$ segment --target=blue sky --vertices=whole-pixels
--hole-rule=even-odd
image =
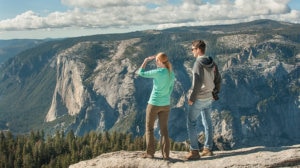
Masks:
[[[55,38],[82,36],[96,34],[119,33],[151,29],[162,29],[171,27],[225,24],[244,22],[260,19],[270,19],[300,24],[300,0],[195,0],[105,0],[53,0],[49,1],[37,0],[0,0],[0,40],[5,39],[15,39],[28,38],[32,39]]]

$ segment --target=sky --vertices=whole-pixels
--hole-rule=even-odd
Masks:
[[[0,0],[0,40],[9,39],[34,39],[57,38],[74,37],[99,34],[121,33],[153,29],[159,30],[172,27],[189,26],[203,26],[208,25],[231,24],[242,22],[246,22],[261,19],[269,19],[300,24],[300,0],[150,0],[54,0]]]

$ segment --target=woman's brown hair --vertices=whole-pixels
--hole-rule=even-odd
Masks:
[[[157,59],[165,65],[169,72],[169,74],[172,70],[172,64],[169,62],[168,57],[165,53],[161,52],[157,54],[156,57]]]

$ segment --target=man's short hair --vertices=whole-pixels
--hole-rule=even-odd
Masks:
[[[205,55],[206,47],[206,43],[202,40],[196,40],[192,42],[192,45],[193,47],[201,49],[201,50]]]

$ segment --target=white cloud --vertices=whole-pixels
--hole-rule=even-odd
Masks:
[[[254,0],[250,1],[240,0],[216,0],[215,3],[209,3],[198,0],[183,0],[181,3],[171,4],[166,0],[153,0],[150,2],[147,0],[116,0],[112,1],[86,0],[62,0],[62,3],[69,6],[73,9],[63,12],[54,12],[44,17],[32,11],[28,11],[19,15],[14,18],[0,21],[0,31],[8,31],[23,30],[40,29],[76,27],[81,28],[131,28],[136,26],[151,25],[161,28],[180,26],[219,24],[234,23],[242,21],[248,21],[258,19],[272,19],[282,21],[287,21],[299,23],[300,19],[300,11],[291,10],[288,6],[288,0]]]
[[[150,3],[149,0],[116,0],[112,1],[104,0],[98,1],[100,0],[61,0],[63,4],[64,4],[71,7],[88,8],[97,8],[95,9],[102,8],[112,7],[133,6],[142,6],[146,4],[158,4],[156,5],[162,4],[166,4],[167,2],[167,0],[152,0]]]
[[[246,15],[245,16],[253,14],[254,15],[264,15],[277,14],[281,14],[286,13],[290,11],[290,8],[288,7],[287,2],[285,3],[281,1],[275,0],[257,0],[249,2],[242,0],[236,0],[234,5],[239,13],[242,15]]]

